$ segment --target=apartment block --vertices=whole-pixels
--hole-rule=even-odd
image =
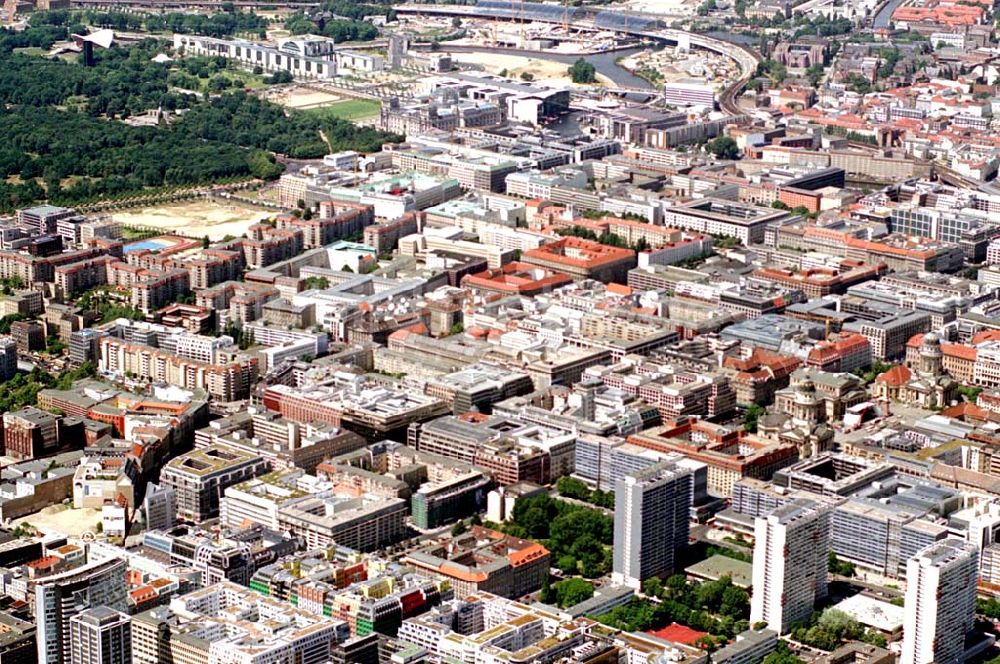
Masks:
[[[795,501],[779,508],[756,520],[753,568],[753,592],[751,602],[751,624],[766,623],[767,628],[779,634],[788,632],[792,623],[810,617],[817,602],[827,596],[827,582],[830,523],[828,510],[811,501]]]
[[[674,572],[674,560],[677,550],[686,546],[688,542],[691,495],[691,472],[672,463],[661,463],[629,474],[618,480],[615,488],[614,551],[612,582],[640,590],[643,581],[654,576],[664,578]]]
[[[900,664],[923,664],[927,662],[938,664],[959,664],[965,661],[965,637],[974,624],[978,559],[978,548],[973,544],[951,539],[929,546],[907,561],[906,570],[907,588],[904,601],[905,626],[902,649],[900,659]]]

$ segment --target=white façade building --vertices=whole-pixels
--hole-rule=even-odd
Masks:
[[[299,79],[328,79],[347,72],[370,72],[381,71],[384,67],[384,59],[376,55],[337,49],[334,41],[325,37],[306,35],[278,40],[275,46],[239,39],[229,40],[193,35],[175,34],[173,38],[174,49],[187,54],[224,57],[238,61],[247,68],[260,67],[265,72],[287,71]]]

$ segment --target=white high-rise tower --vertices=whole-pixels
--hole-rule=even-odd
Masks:
[[[775,509],[765,517],[757,517],[755,524],[755,547],[753,561],[753,593],[751,603],[751,624],[765,622],[768,628],[784,635],[792,623],[809,617],[817,601],[826,597],[830,524],[829,508],[809,500],[801,499]]]
[[[978,548],[973,544],[955,539],[948,539],[930,545],[912,557],[907,563],[907,587],[904,606],[904,636],[900,664],[959,664],[964,661],[965,638],[973,624],[978,573]]]

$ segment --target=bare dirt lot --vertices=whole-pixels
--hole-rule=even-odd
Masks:
[[[192,201],[113,213],[114,219],[124,225],[143,228],[150,227],[191,237],[202,237],[206,235],[213,241],[220,240],[228,235],[237,237],[243,235],[249,227],[274,215],[274,213],[252,207],[248,205],[213,199],[200,199]]]
[[[39,512],[14,520],[14,525],[27,523],[46,534],[57,532],[70,537],[80,537],[84,532],[94,531],[97,524],[101,519],[101,511],[96,509],[74,509],[70,506],[62,505],[54,505],[45,508]]]

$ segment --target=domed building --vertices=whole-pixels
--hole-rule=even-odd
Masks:
[[[958,399],[958,382],[945,372],[943,366],[943,353],[939,336],[934,333],[928,333],[923,337],[915,367],[911,369],[904,366],[897,366],[877,376],[871,392],[876,399],[893,400],[927,409],[945,408]]]
[[[861,379],[852,374],[821,371],[809,367],[797,369],[792,375],[790,387],[776,391],[772,410],[758,421],[758,433],[768,439],[797,445],[800,458],[811,457],[833,448],[835,432],[831,423],[841,421],[847,409],[868,399],[868,394]]]

